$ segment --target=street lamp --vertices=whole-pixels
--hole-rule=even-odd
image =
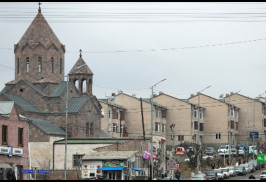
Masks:
[[[207,89],[211,87],[213,85],[211,85],[198,92],[198,112],[197,110],[198,118],[198,143],[200,146],[199,152],[200,151],[201,153],[202,148],[200,139],[200,109],[199,111],[200,103],[200,93]],[[198,171],[202,171],[200,169],[200,152],[199,154],[198,152],[197,163],[197,167]]]
[[[154,113],[153,109],[154,111],[153,104],[153,88],[158,84],[166,80],[167,79],[164,79],[160,81],[155,84],[151,87],[151,155],[150,160],[151,162],[150,175],[151,180],[153,180],[153,111]]]

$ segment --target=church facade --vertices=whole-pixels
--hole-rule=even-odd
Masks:
[[[5,101],[13,101],[17,107],[18,113],[27,118],[36,118],[48,121],[64,129],[66,128],[66,117],[68,122],[67,128],[69,137],[73,138],[100,137],[101,133],[101,106],[99,102],[92,92],[93,76],[92,72],[82,57],[81,52],[76,63],[66,77],[65,74],[65,46],[59,40],[43,16],[40,7],[38,13],[18,43],[14,45],[15,63],[15,79],[7,83],[0,93],[0,100]],[[67,81],[63,81],[67,76]]]

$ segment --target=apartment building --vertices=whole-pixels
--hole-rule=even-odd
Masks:
[[[199,128],[200,129],[199,134],[200,136],[204,135],[204,113],[205,111],[203,107],[200,107],[200,120],[199,122],[198,119],[198,110],[197,105],[193,104],[192,104],[183,99],[179,99],[161,92],[160,91],[159,95],[154,97],[154,101],[159,104],[160,104],[167,108],[167,112],[166,113],[167,117],[166,128],[166,144],[168,149],[172,147],[173,143],[173,139],[174,141],[174,145],[178,145],[183,142],[185,141],[190,142],[197,142],[198,140],[197,136],[198,132],[198,130]],[[170,127],[172,123],[176,126],[173,129],[173,137],[172,135],[172,131]],[[198,121],[199,123],[200,121],[200,127],[198,128]]]
[[[234,105],[240,108],[239,113],[239,126],[238,139],[238,143],[244,143],[250,145],[252,144],[252,140],[250,137],[250,132],[254,131],[259,133],[259,137],[255,140],[255,142],[260,141],[261,143],[265,142],[266,124],[266,118],[265,113],[266,115],[265,102],[262,101],[264,100],[259,99],[255,99],[239,94],[231,93],[226,95],[225,100],[225,101]]]
[[[126,94],[121,91],[115,96],[115,97],[114,101],[112,103],[123,107],[127,109],[127,111],[125,114],[125,120],[126,130],[128,133],[128,137],[134,138],[137,137],[143,137],[144,133],[143,132],[142,118],[141,105],[141,100],[135,96],[131,96]],[[156,138],[156,136],[161,137],[165,139],[166,135],[166,112],[167,108],[155,102],[153,104],[154,113],[153,124],[153,134]],[[142,99],[143,121],[144,125],[145,137],[151,137],[151,107],[152,105],[150,99]]]
[[[198,95],[193,95],[189,98],[189,102],[194,104],[198,104],[205,108],[204,117],[204,134],[202,137],[202,144],[205,144],[209,146],[217,147],[223,144],[228,144],[229,140],[229,131],[231,134],[231,144],[237,144],[239,126],[238,122],[239,118],[239,109],[236,105],[230,104],[224,101],[224,99],[218,99],[205,95],[201,93],[196,94]]]
[[[102,107],[102,108],[101,129],[113,138],[127,137],[128,136],[125,128],[125,115],[126,109],[123,107],[112,103],[107,100],[109,99],[98,99]]]

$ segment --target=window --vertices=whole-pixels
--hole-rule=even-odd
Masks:
[[[42,71],[42,58],[40,56],[38,59],[38,72],[41,73]]]
[[[235,117],[238,118],[238,110],[235,110]]]
[[[197,117],[197,110],[194,110],[193,115],[195,117]]]
[[[4,125],[2,125],[2,144],[7,144],[7,138],[8,132],[7,134],[8,130],[8,127]]]
[[[200,123],[200,131],[203,131],[204,129],[204,123]]]
[[[81,160],[83,156],[84,155],[82,155],[76,154],[78,155],[73,155],[73,166],[75,167],[79,167],[80,165]]]
[[[238,130],[238,122],[235,122],[235,130]]]
[[[230,108],[230,112],[232,117],[234,116],[234,110]]]
[[[117,124],[115,123],[113,123],[113,132],[117,132]]]
[[[159,109],[156,109],[156,116],[158,119],[159,115]]]
[[[121,120],[125,120],[125,112],[124,111],[120,111],[120,118]]]
[[[50,70],[52,74],[54,71],[54,58],[52,57],[50,61]]]
[[[90,135],[94,135],[93,123],[90,123],[89,128],[89,133]]]
[[[17,60],[17,74],[19,74],[20,69],[20,65],[19,58]]]
[[[23,145],[23,128],[18,128],[18,145],[21,146]]]
[[[198,130],[198,121],[194,121],[194,130]]]
[[[155,131],[159,132],[160,130],[160,123],[159,122],[155,122]]]
[[[108,114],[108,118],[111,118],[111,111],[109,109]]]
[[[221,138],[221,134],[219,133],[220,134],[216,134],[215,138],[216,137],[215,139],[220,140]]]
[[[162,124],[162,132],[166,132],[166,124]]]
[[[266,127],[266,119],[264,119],[264,127]]]
[[[118,113],[114,108],[112,111],[112,119],[118,119]]]
[[[26,60],[26,72],[29,73],[29,57],[27,57]]]
[[[184,135],[178,135],[178,141],[184,141]]]
[[[199,114],[200,119],[203,119],[203,111],[200,111],[199,113],[200,115]]]
[[[60,75],[62,72],[62,58],[60,58],[60,66],[59,71],[60,69]]]
[[[121,136],[123,136],[124,125],[122,124],[121,123],[120,130]]]
[[[166,110],[163,110],[162,113],[162,118],[166,118]]]
[[[230,125],[231,129],[234,129],[234,121],[230,121],[230,122],[231,127]]]

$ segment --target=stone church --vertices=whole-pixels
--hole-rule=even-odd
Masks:
[[[101,133],[101,106],[97,99],[92,93],[93,77],[93,73],[83,59],[81,52],[76,63],[68,74],[68,79],[65,75],[65,46],[59,40],[45,19],[39,6],[38,13],[18,43],[14,45],[15,63],[15,79],[7,83],[0,93],[0,100],[5,101],[14,101],[16,105],[19,114],[27,118],[36,118],[48,121],[64,129],[66,125],[66,117],[68,124],[68,134],[70,138],[100,137]],[[69,81],[64,81],[65,77]]]

